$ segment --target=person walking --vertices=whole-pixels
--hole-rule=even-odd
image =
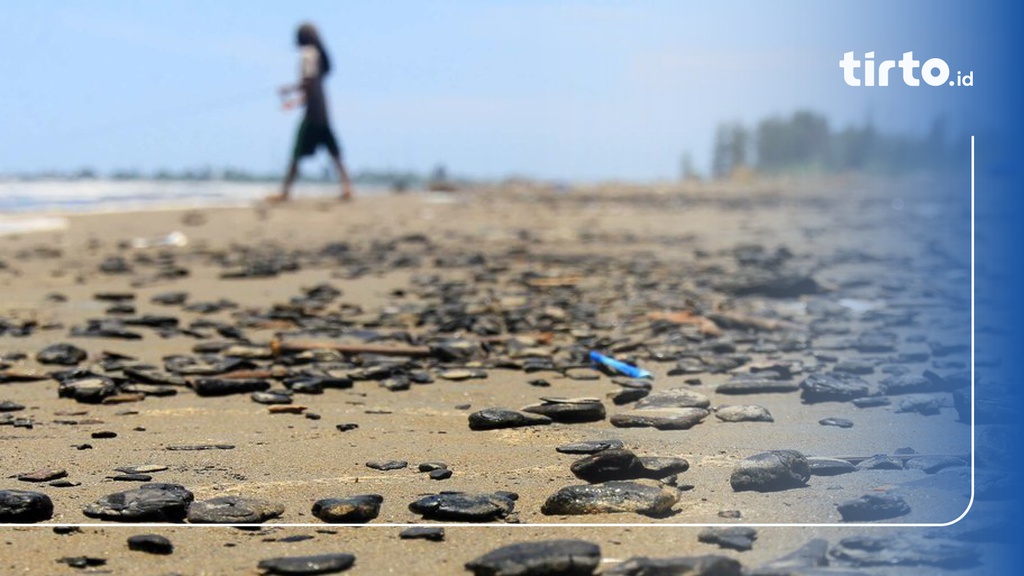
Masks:
[[[341,185],[341,200],[351,200],[353,196],[351,183],[342,158],[341,149],[330,125],[322,80],[330,72],[330,61],[316,28],[313,24],[307,22],[299,26],[296,40],[301,52],[300,67],[300,79],[298,84],[282,86],[279,92],[284,100],[283,107],[288,110],[304,104],[305,114],[299,126],[290,162],[280,193],[266,198],[271,204],[289,200],[291,188],[298,174],[300,160],[315,153],[321,146],[326,147],[338,173]],[[299,96],[292,98],[293,93]]]

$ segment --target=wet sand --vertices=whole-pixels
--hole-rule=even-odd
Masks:
[[[70,329],[109,315],[96,293],[131,292],[136,315],[174,315],[183,327],[200,320],[236,325],[242,314],[267,311],[324,282],[342,292],[323,312],[338,314],[354,328],[417,334],[433,327],[416,325],[417,303],[430,296],[430,286],[462,285],[475,303],[481,290],[490,290],[495,304],[528,306],[566,287],[597,308],[591,328],[618,342],[639,341],[650,346],[623,350],[654,374],[654,391],[684,386],[708,396],[713,406],[754,403],[770,410],[775,422],[722,422],[712,414],[688,431],[614,427],[607,421],[471,432],[466,417],[489,406],[520,408],[544,397],[598,397],[611,414],[628,411],[605,398],[620,388],[605,374],[592,381],[490,366],[485,380],[443,381],[395,392],[370,379],[319,395],[295,395],[295,401],[321,417],[274,413],[243,395],[199,397],[185,387],[175,395],[121,404],[83,404],[57,396],[57,382],[0,383],[0,399],[24,405],[33,428],[0,427],[5,449],[0,489],[40,490],[54,500],[54,517],[40,526],[4,529],[7,542],[25,552],[5,561],[5,572],[48,573],[68,569],[54,559],[82,554],[105,557],[113,573],[250,574],[261,557],[344,550],[358,556],[351,573],[459,574],[463,563],[503,543],[543,538],[581,537],[601,544],[607,565],[626,557],[723,553],[751,567],[791,551],[811,537],[838,538],[881,528],[762,528],[753,551],[739,553],[696,542],[697,527],[556,527],[560,524],[841,523],[835,504],[868,493],[898,489],[912,510],[892,522],[933,524],[954,521],[966,507],[971,487],[953,480],[937,486],[920,470],[865,470],[839,476],[812,476],[805,487],[777,492],[735,492],[728,477],[739,460],[764,450],[793,449],[812,456],[863,457],[910,447],[920,454],[970,456],[970,438],[948,395],[938,414],[897,413],[895,405],[860,410],[847,402],[802,403],[798,393],[726,396],[715,387],[753,366],[783,362],[800,368],[794,382],[843,360],[863,360],[876,366],[864,379],[877,388],[890,353],[858,353],[842,343],[880,325],[878,316],[864,317],[858,306],[893,314],[913,312],[914,321],[887,328],[899,336],[898,353],[928,353],[930,342],[964,342],[965,304],[942,286],[963,279],[963,220],[917,182],[889,183],[853,179],[822,182],[590,187],[567,192],[523,185],[442,195],[416,194],[360,198],[351,203],[306,198],[280,207],[72,216],[68,230],[0,237],[0,317],[12,325],[36,322],[27,336],[0,335],[0,353],[29,355],[15,367],[49,370],[32,359],[47,344],[69,341],[89,352],[88,364],[113,351],[159,367],[171,354],[188,354],[203,340],[181,334],[164,338],[143,327],[141,340],[69,337]],[[554,451],[562,443],[615,437],[639,455],[683,457],[691,466],[677,481],[687,486],[669,516],[653,518],[636,514],[543,515],[540,507],[558,488],[580,482],[568,469],[578,457]],[[137,484],[109,481],[118,466],[167,465],[152,481],[182,483],[200,500],[232,494],[283,503],[285,512],[257,533],[226,527],[132,527],[106,522],[71,535],[54,535],[46,524],[99,523],[81,513],[84,505]],[[651,358],[651,350],[666,343],[650,330],[650,315],[689,308],[783,321],[788,331],[723,330],[751,360],[732,372],[668,375],[676,363]],[[407,508],[420,495],[445,490],[518,493],[513,524],[449,528],[445,543],[398,541],[396,524],[431,523]],[[790,298],[730,295],[706,283],[742,273],[736,249],[759,244],[769,256],[783,246],[792,265],[813,275],[820,293]],[[318,499],[371,493],[385,497],[379,517],[364,528],[325,525],[309,513]],[[144,532],[167,534],[179,550],[170,557],[142,556],[125,548],[124,537]],[[189,303],[228,300],[238,306],[209,314],[154,304],[153,295],[187,290]],[[220,274],[283,255],[300,265],[268,277],[223,280]],[[57,488],[17,481],[10,476],[44,468],[64,468],[76,486]],[[164,237],[175,230],[189,238],[186,247],[132,248],[131,239]],[[247,340],[264,347],[285,325],[245,326]],[[552,349],[572,342],[570,322],[559,322],[571,302],[555,315]],[[448,480],[432,481],[415,466],[443,460],[454,473]],[[330,243],[345,243],[354,260],[317,258]],[[103,273],[99,266],[114,256],[123,257],[133,270],[123,274]],[[377,472],[364,463],[378,459],[409,461],[406,469]],[[788,333],[806,338],[818,326],[806,349],[779,350]],[[171,451],[167,446],[227,443],[231,450]],[[849,418],[855,425],[847,429],[819,425],[827,417]],[[689,347],[715,341],[683,327]],[[266,542],[297,533],[315,538],[297,543]],[[936,369],[929,360],[905,363],[912,372]],[[169,260],[188,276],[160,277]],[[847,303],[831,320],[822,315],[823,302],[833,309]],[[866,573],[913,573],[914,568],[897,568]],[[113,431],[115,438],[93,439],[95,431]],[[528,383],[539,376],[551,384],[541,389]],[[359,424],[355,430],[338,431],[342,423]],[[638,266],[644,282],[630,281]],[[206,326],[210,340],[224,339]]]

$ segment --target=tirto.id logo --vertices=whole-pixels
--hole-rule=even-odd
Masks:
[[[898,73],[902,78],[904,84],[913,87],[920,86],[922,80],[928,85],[933,87],[946,85],[968,87],[973,86],[973,71],[962,72],[957,70],[955,80],[950,79],[950,66],[942,58],[931,58],[923,62],[914,59],[913,52],[904,52],[901,60],[883,60],[876,67],[874,51],[866,52],[863,60],[854,59],[854,52],[844,52],[844,58],[838,62],[843,71],[844,81],[849,86],[889,86],[889,77],[894,68],[899,67],[902,73]],[[920,70],[920,76],[915,75],[916,70]],[[858,74],[858,69],[862,69],[862,73]]]

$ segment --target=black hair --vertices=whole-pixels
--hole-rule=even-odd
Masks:
[[[320,39],[317,29],[312,23],[306,22],[299,26],[297,33],[296,41],[299,46],[313,46],[317,48],[320,59],[319,65],[321,77],[327,75],[330,70],[330,61],[326,51]]]

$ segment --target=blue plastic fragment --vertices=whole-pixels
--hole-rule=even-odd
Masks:
[[[650,372],[626,363],[609,357],[595,351],[590,351],[589,355],[591,360],[607,367],[614,371],[631,378],[653,378]]]

